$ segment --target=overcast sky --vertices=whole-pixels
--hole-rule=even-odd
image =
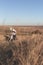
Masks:
[[[0,0],[0,24],[6,24],[10,25],[8,24],[13,25],[39,25],[37,24],[41,25],[42,24],[43,26],[43,0]]]

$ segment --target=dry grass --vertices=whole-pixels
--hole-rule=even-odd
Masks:
[[[8,27],[6,26],[7,27],[3,26],[5,27],[0,27],[0,65],[43,65],[43,27],[16,27],[12,26],[17,30],[17,39],[15,41],[11,42],[6,41],[4,36],[6,33],[9,34],[9,25]],[[8,30],[8,32],[5,31]],[[4,34],[3,35],[3,33],[4,33]]]

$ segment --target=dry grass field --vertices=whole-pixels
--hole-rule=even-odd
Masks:
[[[0,26],[0,65],[43,65],[43,26]],[[6,41],[5,36],[6,35],[10,33],[9,30],[10,27],[12,27],[16,29],[17,33],[16,40],[12,41],[14,42],[8,41]]]

